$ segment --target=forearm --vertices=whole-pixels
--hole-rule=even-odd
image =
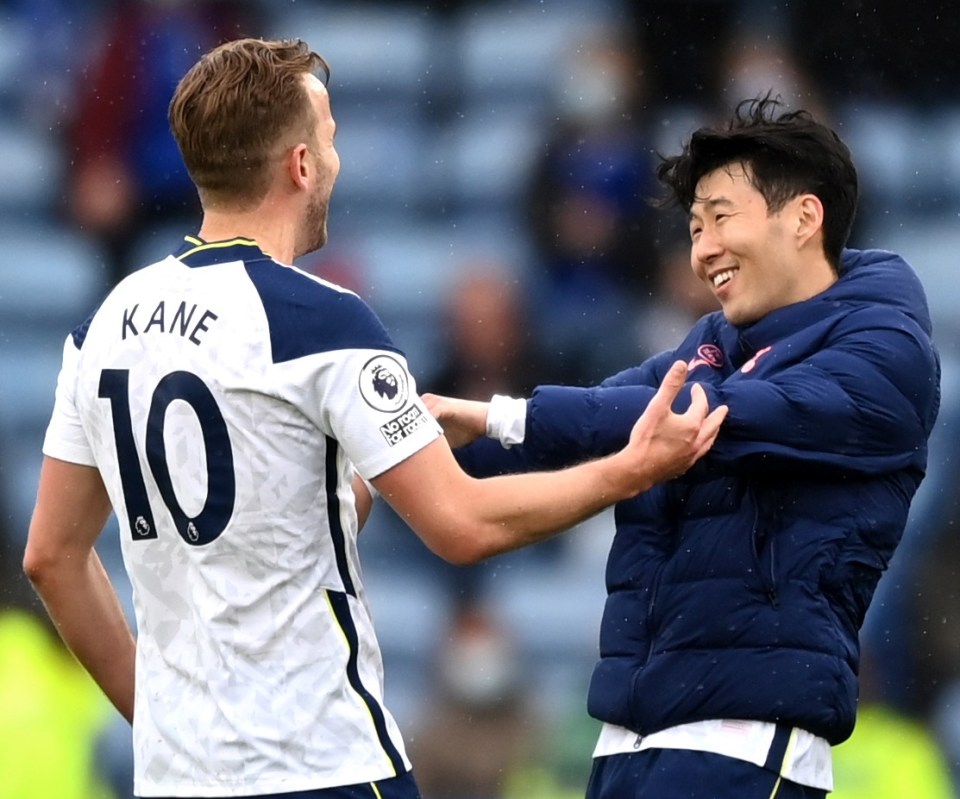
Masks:
[[[496,477],[475,481],[468,508],[475,521],[475,536],[473,542],[480,550],[471,557],[481,559],[542,541],[589,518],[612,504],[628,499],[651,487],[655,481],[651,478],[642,484],[624,479],[626,472],[618,461],[626,456],[619,453],[564,470],[555,472],[535,472],[507,477]]]
[[[645,479],[646,467],[621,453],[583,464],[568,470],[476,479],[469,477],[455,466],[449,449],[439,441],[375,479],[377,489],[437,555],[453,563],[471,563],[545,539],[652,485],[653,479]]]
[[[28,575],[65,643],[123,716],[132,723],[134,707],[135,641],[117,596],[95,551],[90,551],[85,558],[67,556],[28,571]]]

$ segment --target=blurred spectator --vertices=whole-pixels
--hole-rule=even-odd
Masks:
[[[828,122],[832,116],[822,98],[821,92],[799,61],[786,37],[773,36],[762,30],[752,30],[745,35],[729,38],[720,50],[720,76],[715,105],[723,112],[745,99],[762,96],[769,93],[780,98],[786,109],[805,109],[817,118]]]
[[[523,396],[534,387],[535,374],[540,368],[540,343],[525,323],[525,299],[522,288],[515,280],[503,274],[506,270],[500,264],[479,262],[466,264],[463,276],[456,284],[447,301],[444,311],[447,348],[440,356],[444,364],[430,382],[430,392],[472,399],[487,399],[495,393]]]
[[[524,321],[525,298],[518,283],[503,274],[507,271],[497,263],[481,263],[467,264],[464,274],[448,298],[444,315],[447,332],[447,348],[441,357],[445,364],[424,389],[434,393],[484,401],[494,394],[526,397],[534,386],[536,376],[543,373],[543,358],[541,345]],[[458,602],[471,601],[483,595],[485,579],[503,565],[500,558],[494,562],[465,567],[453,567],[438,559],[437,568],[443,570]],[[555,539],[520,552],[507,554],[503,562],[520,562],[557,552],[564,540]]]
[[[89,65],[81,71],[76,87],[79,96],[70,125],[69,144],[73,165],[68,187],[68,213],[71,221],[98,237],[109,251],[112,283],[140,265],[129,262],[148,218],[153,232],[159,223],[183,224],[187,233],[199,221],[199,204],[167,124],[167,106],[178,81],[203,52],[224,40],[255,31],[252,4],[227,0],[118,0],[104,20],[102,40],[98,42]]]
[[[654,106],[683,104],[710,107],[721,88],[718,82],[721,54],[737,25],[740,0],[638,0],[635,4],[639,43],[652,67],[649,77],[650,96]]]
[[[679,228],[673,235],[664,235],[659,260],[660,265],[654,297],[637,321],[638,339],[643,358],[678,346],[696,320],[705,314],[720,309],[713,294],[694,273],[690,261],[689,233]]]
[[[537,714],[526,699],[528,689],[513,643],[494,617],[480,604],[462,606],[452,618],[448,642],[437,652],[435,694],[424,700],[422,720],[412,731],[408,749],[424,799],[501,799],[512,776],[532,760],[541,730]]]
[[[960,100],[960,85],[955,78],[960,72],[960,52],[957,47],[960,36],[960,16],[953,5],[941,2],[919,3],[907,10],[902,3],[872,0],[807,0],[792,5],[790,30],[800,54],[819,87],[828,94],[831,101],[844,104],[866,99],[913,105],[941,104]]]
[[[525,324],[525,297],[522,287],[509,273],[509,268],[498,262],[469,260],[460,267],[463,273],[446,297],[441,315],[444,349],[436,356],[441,364],[432,377],[418,384],[418,391],[485,400],[495,393],[524,397],[533,387],[532,379],[543,373],[542,347],[529,326]],[[564,543],[562,537],[473,566],[454,566],[434,556],[385,503],[377,503],[368,530],[361,539],[370,563],[382,559],[393,564],[401,557],[406,567],[424,571],[434,580],[439,580],[456,606],[465,606],[479,600],[487,589],[487,582],[499,569],[557,553]],[[370,551],[377,548],[386,552]]]
[[[919,565],[910,582],[914,599],[908,633],[900,643],[912,654],[915,680],[911,694],[916,701],[916,708],[932,721],[948,757],[956,785],[960,788],[960,633],[960,537],[957,533],[960,526],[960,476],[956,471],[956,461],[952,459],[946,465],[952,469],[952,477],[944,489],[943,519],[933,534],[927,536],[927,545],[919,558]]]
[[[906,796],[912,799],[951,799],[955,796],[947,763],[937,742],[930,732],[914,719],[896,710],[884,702],[877,681],[876,662],[870,652],[865,650],[861,662],[861,695],[854,732],[848,740],[833,748],[834,790],[830,795],[831,799],[899,799]]]
[[[655,156],[644,110],[646,91],[646,68],[632,41],[610,31],[584,41],[564,65],[557,106],[558,122],[535,169],[529,194],[529,214],[536,247],[535,309],[549,357],[556,360],[557,378],[568,383],[588,383],[636,362],[637,356],[630,334],[645,299],[649,297],[657,269],[656,212],[649,203],[657,190],[654,175]]]

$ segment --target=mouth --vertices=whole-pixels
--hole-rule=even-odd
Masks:
[[[735,275],[739,270],[735,267],[721,270],[710,275],[708,279],[711,285],[715,291],[719,291],[732,280]]]

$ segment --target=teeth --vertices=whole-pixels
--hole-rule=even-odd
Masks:
[[[717,274],[712,277],[712,282],[715,288],[718,288],[730,280],[734,275],[736,271],[735,269],[730,269]]]

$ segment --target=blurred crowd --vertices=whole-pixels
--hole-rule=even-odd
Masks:
[[[905,7],[889,0],[481,0],[427,3],[288,0],[0,0],[0,449],[0,796],[125,799],[130,795],[128,734],[53,638],[19,571],[63,338],[122,275],[164,254],[198,223],[197,201],[166,125],[166,107],[177,80],[202,52],[224,39],[243,36],[303,38],[332,64],[330,91],[342,168],[332,201],[329,245],[300,266],[355,290],[370,301],[407,355],[420,390],[484,399],[497,392],[522,396],[538,383],[589,384],[675,344],[698,316],[714,309],[712,296],[691,277],[685,220],[655,208],[657,154],[674,152],[690,129],[727,113],[738,101],[769,92],[829,120],[849,145],[861,174],[863,201],[851,245],[898,250],[914,265],[926,283],[944,365],[943,402],[927,472],[902,545],[882,582],[863,633],[864,689],[855,737],[836,751],[837,797],[953,797],[960,786],[960,555],[960,465],[960,314],[951,268],[960,239],[960,12],[941,1]],[[546,544],[470,568],[452,568],[433,557],[386,507],[380,506],[361,537],[367,585],[385,653],[387,700],[404,726],[425,799],[539,799],[583,795],[596,728],[583,704],[603,599],[603,560],[614,526],[605,514]],[[122,588],[118,545],[108,530],[100,554]]]

